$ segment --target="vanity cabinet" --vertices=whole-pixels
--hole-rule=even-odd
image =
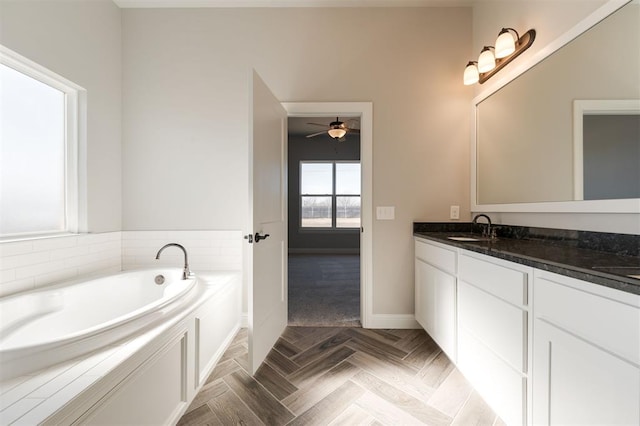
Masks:
[[[457,365],[460,370],[506,424],[527,424],[528,350],[529,281],[531,274],[531,268],[471,252],[461,250],[458,256],[458,354]]]
[[[640,425],[640,296],[626,293],[548,272],[536,271],[534,286],[534,344],[533,367],[533,424],[613,424]]]
[[[640,295],[622,291],[430,240],[415,238],[416,319],[434,339],[483,398],[507,425],[553,425],[578,424],[640,425]]]
[[[415,239],[415,317],[417,321],[438,344],[451,360],[455,362],[456,350],[456,249],[438,244]]]

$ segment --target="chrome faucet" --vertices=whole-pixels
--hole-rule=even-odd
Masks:
[[[485,214],[476,214],[472,221],[473,224],[477,224],[477,220],[482,217],[486,218],[487,222],[486,227],[483,231],[483,236],[488,237],[492,237],[491,228],[492,230],[492,224],[491,220],[489,216]]]
[[[181,245],[176,243],[169,243],[160,248],[156,255],[155,259],[158,260],[160,257],[161,252],[168,247],[173,246],[180,248],[183,251],[184,255],[184,265],[182,279],[185,280],[191,277],[193,275],[192,274],[189,268],[188,262],[188,258],[186,249]]]

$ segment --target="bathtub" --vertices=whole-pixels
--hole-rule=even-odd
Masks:
[[[192,300],[197,297],[199,287],[197,278],[181,280],[182,270],[177,268],[130,271],[83,281],[68,282],[41,290],[23,293],[0,299],[0,380],[25,375],[69,359],[92,352],[167,320],[187,308]]]

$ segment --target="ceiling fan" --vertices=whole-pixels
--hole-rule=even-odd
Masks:
[[[360,133],[360,129],[351,128],[347,126],[344,122],[339,120],[339,117],[336,117],[336,121],[331,122],[329,125],[317,123],[306,123],[310,125],[320,126],[326,128],[326,130],[319,132],[307,135],[306,138],[311,138],[322,134],[327,133],[330,137],[339,141],[345,141],[347,133]]]

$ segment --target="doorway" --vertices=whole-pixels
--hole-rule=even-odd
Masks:
[[[371,208],[371,127],[372,109],[370,103],[283,103],[289,115],[288,162],[289,257],[288,261],[289,325],[330,326],[367,326],[370,304]],[[336,121],[336,115],[348,128],[361,129],[361,134],[348,132],[343,141],[338,142],[327,135],[330,123]],[[303,179],[323,175],[330,189],[310,189],[309,185],[302,191]],[[345,187],[344,178],[358,169],[358,191]],[[306,126],[309,122],[319,124],[315,126]],[[316,137],[305,137],[315,133]]]
[[[339,326],[360,327],[360,257],[361,179],[359,117],[289,117],[288,126],[288,324],[294,326]],[[334,139],[327,131],[332,129],[340,131]]]

